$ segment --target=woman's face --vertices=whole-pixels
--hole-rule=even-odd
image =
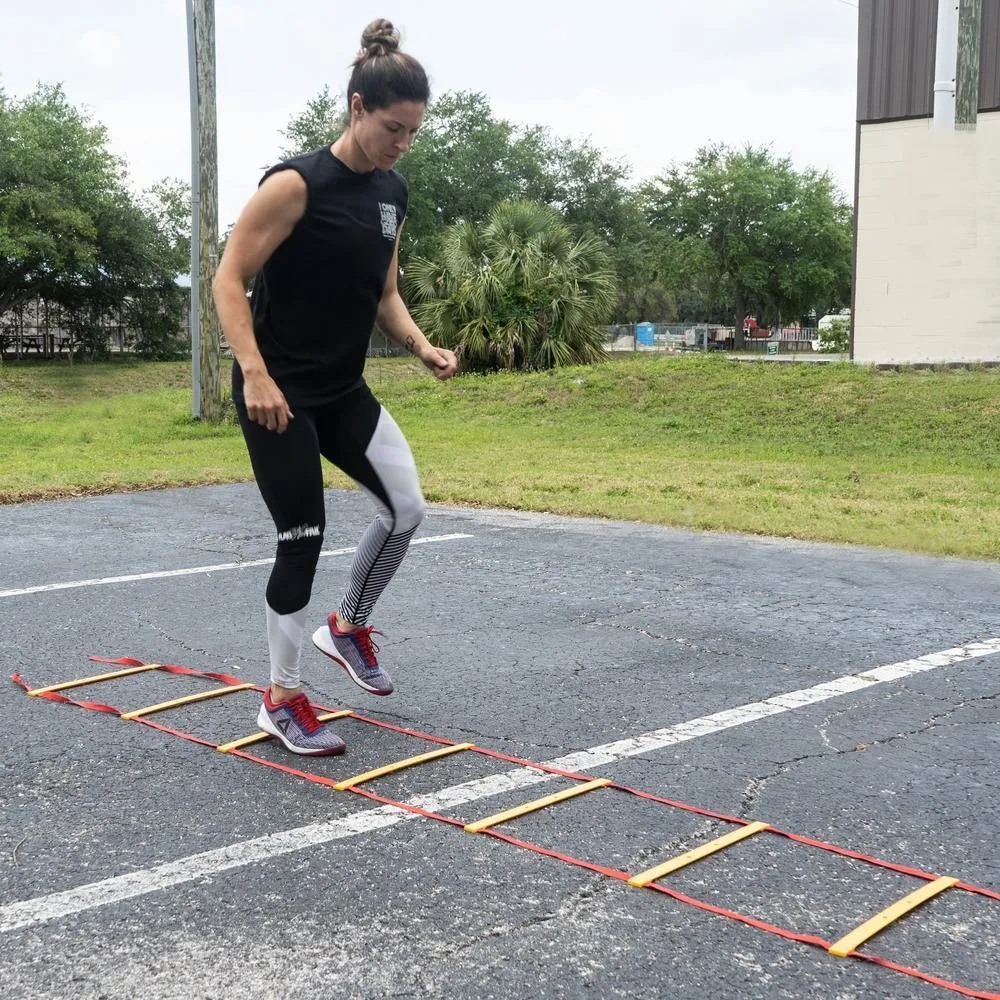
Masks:
[[[352,99],[352,128],[357,143],[374,168],[384,170],[391,169],[396,162],[410,147],[416,134],[422,123],[426,108],[425,103],[414,101],[401,101],[387,107],[368,111],[364,106],[359,94],[353,94]]]

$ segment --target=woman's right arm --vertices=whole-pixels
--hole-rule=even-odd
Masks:
[[[244,399],[249,418],[273,431],[283,433],[293,415],[283,394],[268,373],[256,341],[251,314],[245,291],[246,285],[287,237],[305,213],[308,193],[305,180],[296,170],[288,169],[271,175],[261,185],[245,207],[231,233],[213,285],[214,300],[223,332],[244,377]]]

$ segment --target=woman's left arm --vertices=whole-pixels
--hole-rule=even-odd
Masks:
[[[379,304],[376,320],[380,329],[398,343],[420,359],[438,380],[446,380],[455,374],[458,362],[455,354],[450,350],[434,347],[427,339],[412,318],[398,291],[398,249],[402,227],[400,227],[381,300]]]

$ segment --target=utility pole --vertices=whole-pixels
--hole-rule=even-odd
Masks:
[[[955,124],[959,130],[975,130],[979,103],[980,81],[981,18],[981,0],[960,0],[959,9],[955,107]]]
[[[212,287],[218,263],[217,127],[216,117],[214,0],[186,0],[188,24],[188,45],[191,100],[192,192],[191,313],[192,356],[192,414],[211,422],[220,421],[222,413],[219,368],[220,344],[219,324],[212,297]]]

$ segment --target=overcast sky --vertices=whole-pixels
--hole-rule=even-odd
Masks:
[[[282,145],[281,128],[327,83],[335,93],[343,90],[364,24],[378,15],[390,18],[403,33],[403,47],[424,62],[435,93],[459,89],[485,91],[497,113],[519,122],[544,124],[566,137],[585,137],[631,165],[634,180],[651,176],[708,142],[767,144],[799,165],[829,170],[845,195],[853,195],[857,29],[856,0],[513,0],[479,5],[472,0],[382,0],[370,8],[327,0],[217,0],[220,225],[227,228]],[[10,95],[23,96],[39,81],[64,83],[70,102],[84,106],[109,129],[112,148],[126,158],[135,186],[142,188],[165,176],[190,177],[188,67],[184,0],[48,0],[6,5],[0,35],[0,84]]]

